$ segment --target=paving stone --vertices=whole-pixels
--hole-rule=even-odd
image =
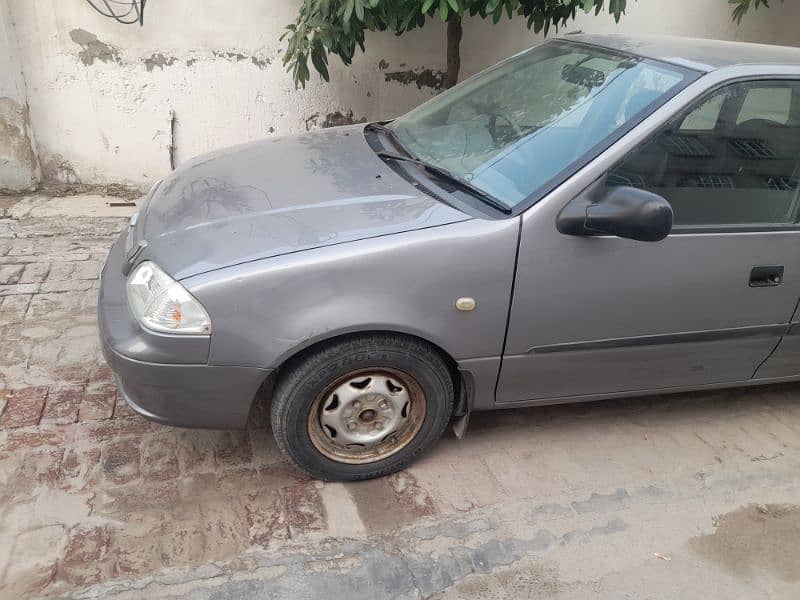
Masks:
[[[95,364],[90,366],[89,373],[89,384],[106,384],[115,385],[115,378],[112,370],[107,364],[103,363],[101,364]]]
[[[252,458],[252,448],[249,436],[246,431],[225,431],[223,432],[218,432],[217,442],[214,449],[214,456],[218,465],[233,465],[240,466],[249,463]]]
[[[179,470],[177,450],[177,441],[175,436],[160,436],[148,439],[143,445],[141,475],[147,481],[162,481],[176,478],[180,475]]]
[[[0,238],[12,238],[17,237],[18,233],[18,226],[17,222],[7,219],[0,219]]]
[[[102,465],[104,476],[115,484],[120,485],[131,482],[139,477],[140,473],[140,454],[139,441],[135,439],[129,439],[121,441],[114,442],[108,446],[103,452]]]
[[[325,530],[326,524],[324,517],[325,512],[316,482],[307,482],[284,488],[281,492],[285,499],[286,513],[286,522],[293,538],[313,531]]]
[[[75,434],[74,430],[58,426],[44,424],[34,429],[14,429],[7,431],[0,441],[0,453],[13,453],[44,448],[64,447],[74,441]]]
[[[11,255],[9,251],[8,255],[0,255],[0,265],[15,265],[33,263],[40,262],[40,258],[36,256],[28,255],[24,254],[18,255]]]
[[[217,467],[214,455],[215,445],[220,433],[215,431],[197,430],[179,430],[177,434],[179,441],[178,450],[180,471],[186,475],[190,475],[214,471]]]
[[[41,284],[37,283],[29,283],[27,284],[22,284],[0,285],[0,297],[24,294],[33,294],[38,293]]]
[[[5,573],[5,581],[12,583],[1,592],[8,598],[41,597],[42,593],[53,581],[55,577],[59,557],[63,547],[64,529],[62,525],[51,525],[20,532],[14,541],[14,556]]]
[[[103,384],[95,384],[87,387],[80,405],[79,414],[80,422],[110,419],[113,415],[117,392],[116,386],[110,382]]]
[[[86,261],[74,263],[75,267],[72,276],[72,278],[79,280],[97,280],[99,277],[103,263],[95,260],[88,260]]]
[[[140,417],[127,403],[121,393],[117,392],[117,393],[113,416],[114,419],[121,419],[135,417]]]
[[[44,386],[38,386],[14,390],[11,395],[6,397],[6,405],[0,420],[0,429],[7,429],[33,426],[38,424],[45,404],[48,388]]]
[[[109,551],[111,537],[107,526],[78,526],[69,531],[67,543],[61,560],[58,566],[58,577],[78,586],[83,586],[99,581],[104,573],[104,561]]]
[[[7,485],[16,498],[20,499],[23,495],[30,494],[35,491],[38,484],[45,484],[54,485],[59,477],[64,452],[64,448],[46,448],[38,451],[23,453],[18,468]]]
[[[258,546],[265,547],[277,541],[288,539],[290,536],[284,501],[269,493],[254,493],[246,496],[244,506],[246,513],[249,539],[251,544]]]
[[[47,277],[50,267],[49,263],[38,263],[30,263],[26,265],[18,282],[19,283],[35,283],[44,281]]]
[[[88,382],[90,369],[86,366],[82,365],[70,365],[68,366],[58,367],[53,370],[54,375],[58,381],[68,384],[85,384]]]
[[[130,485],[108,485],[108,478],[101,478],[103,495],[97,499],[94,508],[97,513],[115,519],[123,519],[131,521],[138,515],[151,517],[156,516],[160,521],[165,518],[186,519],[192,518],[191,513],[198,513],[199,509],[197,501],[201,498],[218,497],[212,488],[206,488],[193,498],[186,500],[180,495],[180,480],[173,480],[157,482],[147,482],[139,481]]]
[[[78,410],[82,400],[84,390],[83,386],[75,385],[60,385],[50,389],[42,416],[41,423],[47,423],[64,424],[75,423],[78,419]]]
[[[151,426],[150,422],[140,416],[136,418],[122,419],[115,419],[82,423],[77,435],[79,438],[87,440],[94,443],[112,440],[131,435],[139,435],[151,431]]]
[[[64,320],[73,318],[78,315],[90,315],[94,318],[96,295],[88,292],[80,292],[76,293],[42,293],[32,296],[26,318],[31,319]]]
[[[62,481],[77,489],[83,489],[88,485],[96,485],[99,478],[99,470],[101,458],[101,447],[93,447],[91,448],[69,448],[64,453],[59,473],[59,476]]]
[[[64,281],[72,279],[75,268],[76,262],[56,262],[51,265],[48,276],[48,281]]]
[[[24,294],[22,295],[12,295],[0,298],[0,325],[20,322],[24,319],[32,297],[31,295]]]
[[[58,281],[52,281],[48,280],[41,284],[40,290],[42,293],[59,292],[71,292],[84,291],[92,288],[92,281],[71,279],[72,280]]]
[[[19,283],[23,271],[26,266],[23,264],[11,264],[7,265],[0,265],[0,285],[10,285]]]

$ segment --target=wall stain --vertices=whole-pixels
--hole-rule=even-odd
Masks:
[[[11,191],[19,191],[33,188],[36,183],[38,165],[29,133],[29,118],[27,105],[23,106],[11,98],[3,97],[0,100],[0,174],[4,180],[0,185],[0,189]]]
[[[70,31],[70,38],[83,49],[77,54],[84,66],[92,66],[96,60],[106,63],[124,64],[118,47],[100,41],[95,34],[82,29],[74,29]],[[236,51],[214,50],[212,54],[213,58],[219,58],[232,62],[250,61],[253,65],[262,70],[272,63],[270,57],[255,55],[250,55]],[[161,52],[156,52],[142,61],[147,71],[151,72],[156,68],[163,69],[179,62],[179,57],[165,55]],[[183,61],[186,67],[190,67],[199,61],[208,60],[197,56],[188,58]]]
[[[249,55],[241,52],[216,50],[212,52],[213,58],[220,58],[230,62],[239,62],[248,60],[259,69],[263,70],[273,62],[269,57],[261,56],[255,54]],[[199,57],[195,56],[187,59],[184,62],[185,66],[190,67],[199,61],[208,60],[208,58]],[[168,65],[173,64],[170,61]]]
[[[177,60],[177,58],[173,56],[166,56],[161,53],[155,53],[143,61],[148,72],[152,72],[157,67],[163,70],[165,66],[172,66]]]
[[[259,57],[255,55],[251,55],[251,62],[260,69],[264,69],[271,64],[271,59],[264,57]]]
[[[390,66],[388,62],[384,59],[380,59],[379,63],[378,61],[378,66],[379,70],[383,71],[387,69]]]
[[[236,62],[248,59],[246,55],[239,52],[227,51],[213,51],[212,54],[216,57],[225,59],[231,61]]]
[[[42,174],[44,182],[54,184],[65,184],[70,185],[81,184],[80,179],[71,163],[60,154],[53,154],[42,163]]]
[[[384,75],[385,82],[395,81],[405,85],[415,84],[419,89],[428,88],[439,91],[443,89],[444,75],[443,71],[434,71],[430,69],[385,72]]]
[[[322,128],[326,128],[363,123],[367,122],[366,116],[356,119],[352,110],[349,110],[346,114],[338,111],[327,114],[321,125]]]
[[[704,558],[722,565],[730,571],[742,577],[749,577],[753,570],[767,570],[786,581],[800,581],[800,505],[749,505],[716,517],[711,521],[716,528],[713,533],[701,535],[690,540],[690,546],[698,554]]]
[[[52,154],[47,159],[42,161],[42,182],[41,191],[52,197],[62,197],[83,194],[96,194],[134,200],[141,197],[146,191],[142,188],[117,183],[107,184],[87,184],[83,183],[71,163],[60,154]]]
[[[307,117],[304,121],[305,131],[309,131],[318,125],[320,115],[321,114],[317,112]]]
[[[112,63],[121,64],[122,62],[118,48],[112,45],[100,41],[95,34],[82,29],[74,29],[70,31],[70,36],[73,42],[81,46],[82,50],[77,54],[84,65],[89,66],[93,65],[95,60],[98,60],[105,63]]]

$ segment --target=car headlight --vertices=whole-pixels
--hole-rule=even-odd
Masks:
[[[143,261],[129,276],[127,282],[127,295],[130,308],[137,321],[145,327],[158,332],[185,334],[209,334],[211,330],[211,321],[204,307],[178,282],[173,279],[154,263],[149,261]]]

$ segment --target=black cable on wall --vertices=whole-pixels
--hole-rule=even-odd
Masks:
[[[106,17],[111,18],[122,24],[133,24],[137,23],[143,27],[144,11],[146,0],[99,0],[104,5],[105,10],[96,4],[97,0],[86,0],[91,7],[100,14]],[[117,8],[111,8],[115,4]]]

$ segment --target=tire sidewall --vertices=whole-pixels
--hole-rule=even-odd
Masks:
[[[283,431],[287,437],[285,450],[299,466],[318,478],[348,480],[368,478],[390,473],[400,469],[438,440],[447,424],[452,411],[453,393],[452,382],[444,364],[437,365],[419,355],[399,348],[373,347],[327,356],[322,360],[312,361],[300,367],[302,371],[282,393],[287,394],[279,415]],[[308,431],[308,417],[316,398],[332,383],[353,370],[391,368],[402,372],[415,380],[426,397],[426,413],[419,431],[402,449],[383,459],[371,463],[353,464],[337,462],[322,454],[313,443]]]

